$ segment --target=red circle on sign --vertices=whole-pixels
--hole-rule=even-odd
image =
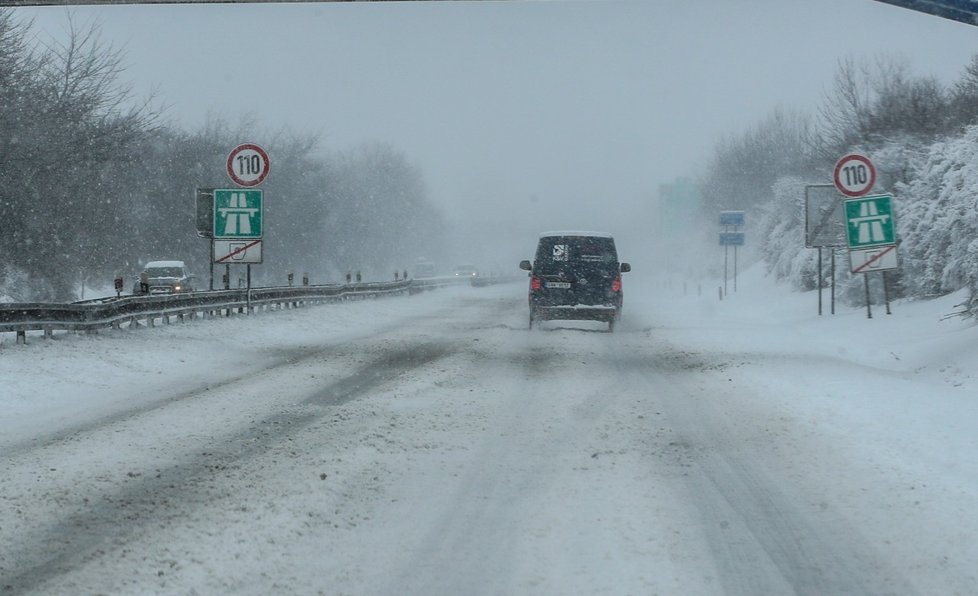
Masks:
[[[844,195],[850,197],[860,197],[870,192],[876,183],[876,172],[875,167],[870,159],[864,155],[858,154],[848,154],[840,159],[835,166],[833,176],[835,187]]]
[[[268,155],[260,146],[252,143],[244,143],[234,148],[229,154],[227,160],[227,172],[232,181],[237,185],[247,187],[257,186],[267,177],[270,167]]]

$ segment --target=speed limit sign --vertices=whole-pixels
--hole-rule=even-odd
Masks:
[[[239,186],[248,187],[258,186],[268,175],[270,164],[267,153],[258,145],[251,143],[244,143],[234,148],[227,157],[227,172],[232,181]]]
[[[869,158],[860,154],[849,154],[844,156],[836,163],[833,177],[836,188],[844,195],[848,197],[860,197],[870,192],[876,183],[876,172],[875,167]]]

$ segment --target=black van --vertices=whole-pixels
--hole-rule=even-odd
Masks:
[[[520,269],[530,271],[529,306],[529,324],[531,329],[538,320],[591,320],[607,322],[611,332],[619,319],[622,306],[622,292],[621,273],[630,271],[630,264],[619,262],[614,240],[609,233],[560,231],[541,233],[534,261],[521,260]]]

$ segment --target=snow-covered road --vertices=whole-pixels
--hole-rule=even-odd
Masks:
[[[0,431],[0,593],[7,594],[722,594],[962,594],[976,592],[978,465],[973,461],[978,425],[974,400],[975,328],[961,321],[937,324],[933,305],[905,305],[890,319],[868,321],[857,310],[818,320],[807,297],[789,293],[756,274],[740,294],[722,303],[639,277],[630,280],[623,324],[613,335],[597,324],[551,322],[538,331],[526,331],[525,288],[520,284],[480,288],[462,287],[420,295],[146,329],[0,346],[0,372],[5,383]]]

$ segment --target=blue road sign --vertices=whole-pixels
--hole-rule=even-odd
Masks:
[[[745,232],[720,232],[720,245],[727,246],[741,246],[745,244]]]
[[[727,226],[740,226],[744,225],[745,217],[745,211],[722,211],[720,214],[720,225]]]

